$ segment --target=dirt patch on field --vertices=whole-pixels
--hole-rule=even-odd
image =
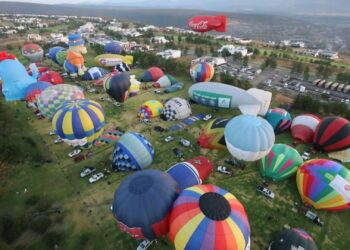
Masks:
[[[277,94],[274,98],[275,101],[279,103],[284,104],[291,105],[294,101],[294,99],[281,94]]]

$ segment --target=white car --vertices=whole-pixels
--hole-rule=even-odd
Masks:
[[[154,90],[155,95],[156,94],[160,94],[162,92],[159,90]]]
[[[165,142],[169,142],[175,139],[173,136],[167,136],[164,140]]]
[[[93,93],[97,91],[95,88],[92,88],[88,90],[89,93]]]
[[[189,141],[185,139],[181,139],[180,142],[183,146],[188,147],[191,145],[190,141]]]
[[[231,176],[232,175],[232,171],[228,170],[225,166],[218,166],[217,169],[217,171],[223,174],[225,174]]]
[[[96,182],[104,177],[104,174],[101,172],[98,173],[89,178],[89,183],[93,183]]]
[[[87,167],[85,168],[81,171],[80,176],[82,178],[87,176],[96,171],[96,168],[91,167]]]
[[[59,144],[59,143],[63,142],[62,138],[59,137],[55,139],[54,142],[55,144]]]
[[[53,130],[49,132],[49,134],[50,136],[55,135],[56,135],[56,132]]]
[[[67,155],[71,158],[72,158],[80,154],[81,152],[81,150],[80,149],[76,149],[74,150]]]
[[[114,106],[119,107],[121,107],[121,103],[117,102],[116,103],[115,101]]]
[[[144,240],[143,240],[137,248],[137,250],[145,250],[149,248],[150,246],[154,241],[155,240],[150,241],[146,239]]]
[[[275,193],[270,190],[267,188],[261,186],[257,186],[257,191],[269,198],[274,199],[275,197]]]
[[[207,115],[202,119],[205,121],[207,121],[211,119],[213,117],[211,116],[213,115],[209,114]]]

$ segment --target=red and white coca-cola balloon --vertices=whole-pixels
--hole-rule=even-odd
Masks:
[[[218,32],[226,32],[226,16],[222,15],[218,16],[197,16],[190,18],[188,22],[188,26],[193,30],[197,32],[205,32],[209,31],[214,30]]]

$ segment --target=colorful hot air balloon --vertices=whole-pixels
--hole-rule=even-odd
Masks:
[[[140,134],[135,132],[130,132],[132,133],[127,133],[122,136],[119,141],[115,144],[112,161],[112,165],[114,170],[128,171],[133,170],[139,170],[143,169],[147,167],[152,163],[154,156],[154,150],[152,145],[144,136]]]
[[[129,91],[129,97],[135,96],[140,90],[141,81],[140,83],[135,77],[135,75],[131,75],[130,78],[130,80],[131,84],[128,93]]]
[[[187,161],[175,164],[166,171],[178,184],[181,191],[182,190],[188,188],[195,185],[202,184],[202,181],[206,179],[213,170],[213,166],[209,159],[203,156],[199,156]]]
[[[130,67],[124,62],[122,62],[120,63],[115,66],[115,70],[117,70],[119,72],[126,72],[130,71]]]
[[[39,110],[40,110],[41,114],[50,119],[51,119],[59,107],[66,101],[72,101],[78,99],[84,99],[84,93],[79,87],[67,84],[61,84],[59,85],[54,85],[44,90],[40,95],[37,101],[37,105]]]
[[[279,134],[289,129],[291,125],[292,119],[291,115],[285,110],[281,108],[273,108],[275,109],[270,109],[267,113],[265,117],[268,122],[270,123],[274,130],[276,134]]]
[[[211,64],[203,62],[202,63],[198,63],[191,65],[190,72],[190,74],[194,82],[209,82],[212,78],[214,75],[214,68]]]
[[[317,246],[313,239],[312,238],[305,230],[298,228],[291,228],[293,229],[288,229],[281,232],[279,234],[270,245],[268,249],[269,250],[284,250],[291,249],[318,250]]]
[[[176,182],[167,174],[158,170],[144,170],[142,171],[136,172],[126,177],[119,186],[115,192],[112,208],[112,212],[120,228],[136,239],[145,239],[152,240],[163,236],[167,234],[169,230],[169,215],[174,201],[178,195],[178,188]]]
[[[129,74],[125,72],[117,74],[109,74],[105,76],[104,81],[104,86],[109,96],[116,100],[116,101],[121,103],[125,102],[125,101],[128,96],[128,91],[131,85],[130,78]]]
[[[224,134],[225,127],[226,125],[229,121],[229,119],[223,118],[218,118],[211,121],[203,128],[201,133],[197,141],[198,141],[199,146],[203,148],[216,149],[226,149],[226,144]]]
[[[220,16],[197,16],[193,17],[188,20],[188,26],[193,30],[197,32],[205,32],[209,31],[214,30],[218,32],[226,32],[226,25],[227,19],[226,21],[226,16],[222,15],[218,15]]]
[[[56,54],[56,61],[57,61],[59,65],[63,66],[67,55],[67,50],[60,50],[62,51],[58,51]]]
[[[236,198],[236,197],[227,191],[213,185],[197,185],[183,190],[175,202],[169,220],[170,227],[169,234],[169,238],[174,244],[176,250],[185,249],[196,249],[219,250],[230,249],[245,250],[249,244],[250,240],[250,227],[247,215],[243,206]]]
[[[33,76],[34,77],[38,76],[37,77],[37,78],[42,74],[47,71],[51,69],[47,66],[41,63],[31,63],[28,68],[27,70],[29,75]]]
[[[313,142],[315,149],[327,152],[334,151],[338,151],[346,149],[350,147],[350,125],[349,121],[344,118],[340,117],[326,117],[319,123],[314,134]]]
[[[297,116],[293,119],[291,126],[291,133],[294,139],[295,139],[299,142],[306,143],[310,143],[313,141],[314,131],[315,133],[317,127],[321,120],[320,118],[314,115],[310,114],[305,114]]]
[[[224,132],[226,144],[228,149],[232,156],[240,160],[250,161],[254,161],[258,160],[262,158],[269,153],[274,144],[275,140],[275,135],[273,129],[269,123],[265,120],[260,117],[255,116],[251,115],[239,115],[230,120],[226,126]]]
[[[53,117],[52,122],[52,128],[60,138],[69,145],[74,146],[79,146],[88,147],[92,146],[93,142],[103,133],[105,125],[105,116],[104,111],[100,104],[94,101],[86,99],[77,99],[79,100],[68,101],[62,104]]]
[[[92,67],[85,72],[83,76],[82,75],[83,80],[97,80],[104,77],[108,72],[104,69],[100,67]]]
[[[164,108],[162,103],[156,100],[151,100],[142,104],[140,108],[139,107],[138,116],[142,119],[148,119],[153,118],[159,116],[162,112]]]
[[[28,102],[34,103],[38,100],[37,99],[41,93],[43,91],[47,88],[53,85],[47,82],[37,82],[28,86],[25,91],[25,100]]]
[[[164,75],[164,73],[160,68],[156,67],[152,67],[145,71],[140,80],[142,82],[155,82]]]
[[[40,81],[45,81],[50,83],[54,85],[58,84],[62,84],[64,82],[62,78],[58,72],[50,70],[49,70],[41,74],[41,76],[37,79]]]
[[[285,179],[295,174],[299,166],[303,165],[303,160],[297,150],[287,145],[283,144],[275,144],[267,155],[258,162],[258,165],[262,176],[269,180],[276,181],[280,181]]]
[[[297,185],[299,193],[304,203],[311,205],[316,209],[319,209],[333,211],[338,211],[350,209],[350,171],[339,163],[330,160],[322,159],[315,159],[306,162],[297,170]]]
[[[160,116],[162,119],[167,121],[180,120],[184,119],[190,116],[192,112],[191,107],[188,101],[182,98],[176,97],[174,97],[165,103],[164,108]]]
[[[54,47],[53,47],[49,49],[48,54],[48,58],[50,59],[57,64],[61,64],[58,61],[57,56],[58,52],[65,51],[65,48],[58,46]],[[63,64],[62,62],[61,66]]]
[[[177,83],[177,80],[172,76],[168,74],[165,75],[159,78],[156,82],[152,84],[153,87],[158,88],[165,88]]]
[[[44,51],[43,50],[39,45],[32,43],[28,44],[25,44],[22,48],[22,55],[26,58],[31,62],[40,62],[43,58]]]
[[[116,42],[109,42],[111,43],[107,43],[104,48],[105,53],[110,54],[121,54],[121,53],[123,49],[120,43]]]

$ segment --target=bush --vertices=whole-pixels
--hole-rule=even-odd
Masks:
[[[36,209],[38,212],[42,212],[50,208],[52,204],[51,201],[49,201],[46,197],[42,197],[37,204]]]
[[[10,244],[20,237],[23,232],[27,229],[29,223],[29,219],[25,216],[23,214],[16,216],[16,217],[11,214],[7,214],[1,218],[1,235],[4,240],[6,243]]]
[[[59,245],[60,241],[62,240],[63,236],[62,232],[58,232],[54,231],[53,232],[49,232],[44,235],[44,240],[48,247],[52,249],[53,247],[54,249],[55,245]]]
[[[39,201],[39,197],[35,195],[34,195],[30,196],[30,197],[26,199],[25,204],[29,206],[34,206]]]
[[[32,221],[31,225],[31,229],[37,233],[42,234],[47,231],[47,230],[50,226],[51,225],[51,221],[49,217],[47,216],[43,216],[36,218]]]

